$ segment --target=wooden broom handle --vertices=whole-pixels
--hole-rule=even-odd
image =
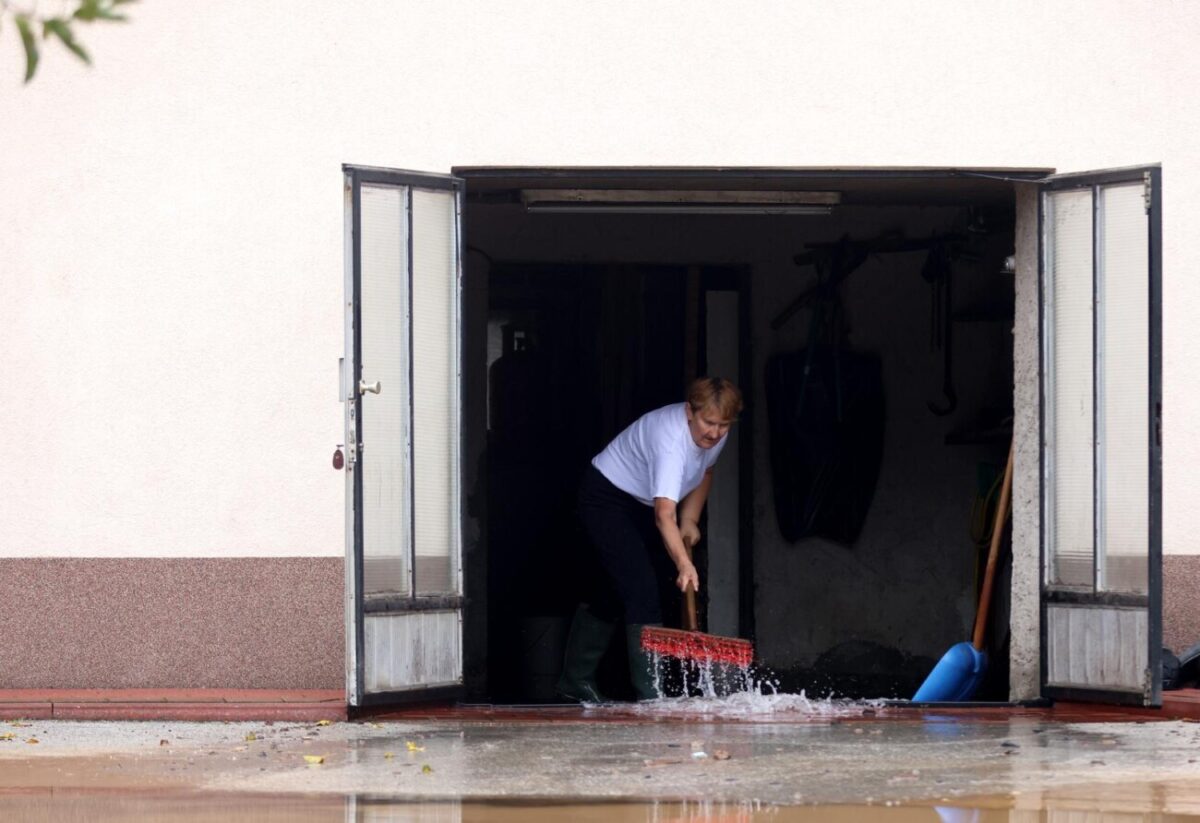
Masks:
[[[1011,444],[992,531],[991,541],[982,588],[973,633],[973,646],[978,652],[983,650],[985,633],[1000,545],[1007,520],[1013,479],[1015,440]]]

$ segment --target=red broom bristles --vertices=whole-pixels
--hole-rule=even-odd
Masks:
[[[750,641],[681,630],[650,626],[644,626],[641,639],[643,651],[686,660],[729,664],[741,667],[749,666],[753,659],[753,646]]]

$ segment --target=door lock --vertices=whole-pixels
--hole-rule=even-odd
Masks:
[[[376,380],[373,384],[369,384],[364,380],[360,379],[358,388],[360,395],[370,392],[370,393],[379,394],[381,390],[381,382]]]

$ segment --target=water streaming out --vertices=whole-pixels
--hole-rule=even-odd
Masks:
[[[711,661],[674,661],[657,654],[651,654],[653,683],[658,699],[629,704],[610,704],[588,707],[593,711],[608,711],[659,716],[680,715],[720,718],[751,718],[783,714],[800,714],[817,718],[859,715],[863,709],[885,705],[883,700],[851,700],[832,697],[809,698],[803,689],[798,694],[780,693],[778,679],[769,669],[756,665],[740,667]]]

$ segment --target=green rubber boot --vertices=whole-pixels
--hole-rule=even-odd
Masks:
[[[626,638],[630,675],[635,695],[635,699],[639,701],[657,699],[661,697],[654,684],[655,676],[653,657],[642,649],[641,639],[643,624],[631,624],[626,626]]]
[[[600,661],[607,648],[617,624],[599,618],[586,604],[581,604],[575,612],[567,639],[562,672],[556,686],[556,692],[562,698],[573,701],[595,703],[610,702],[598,689],[595,678]]]

